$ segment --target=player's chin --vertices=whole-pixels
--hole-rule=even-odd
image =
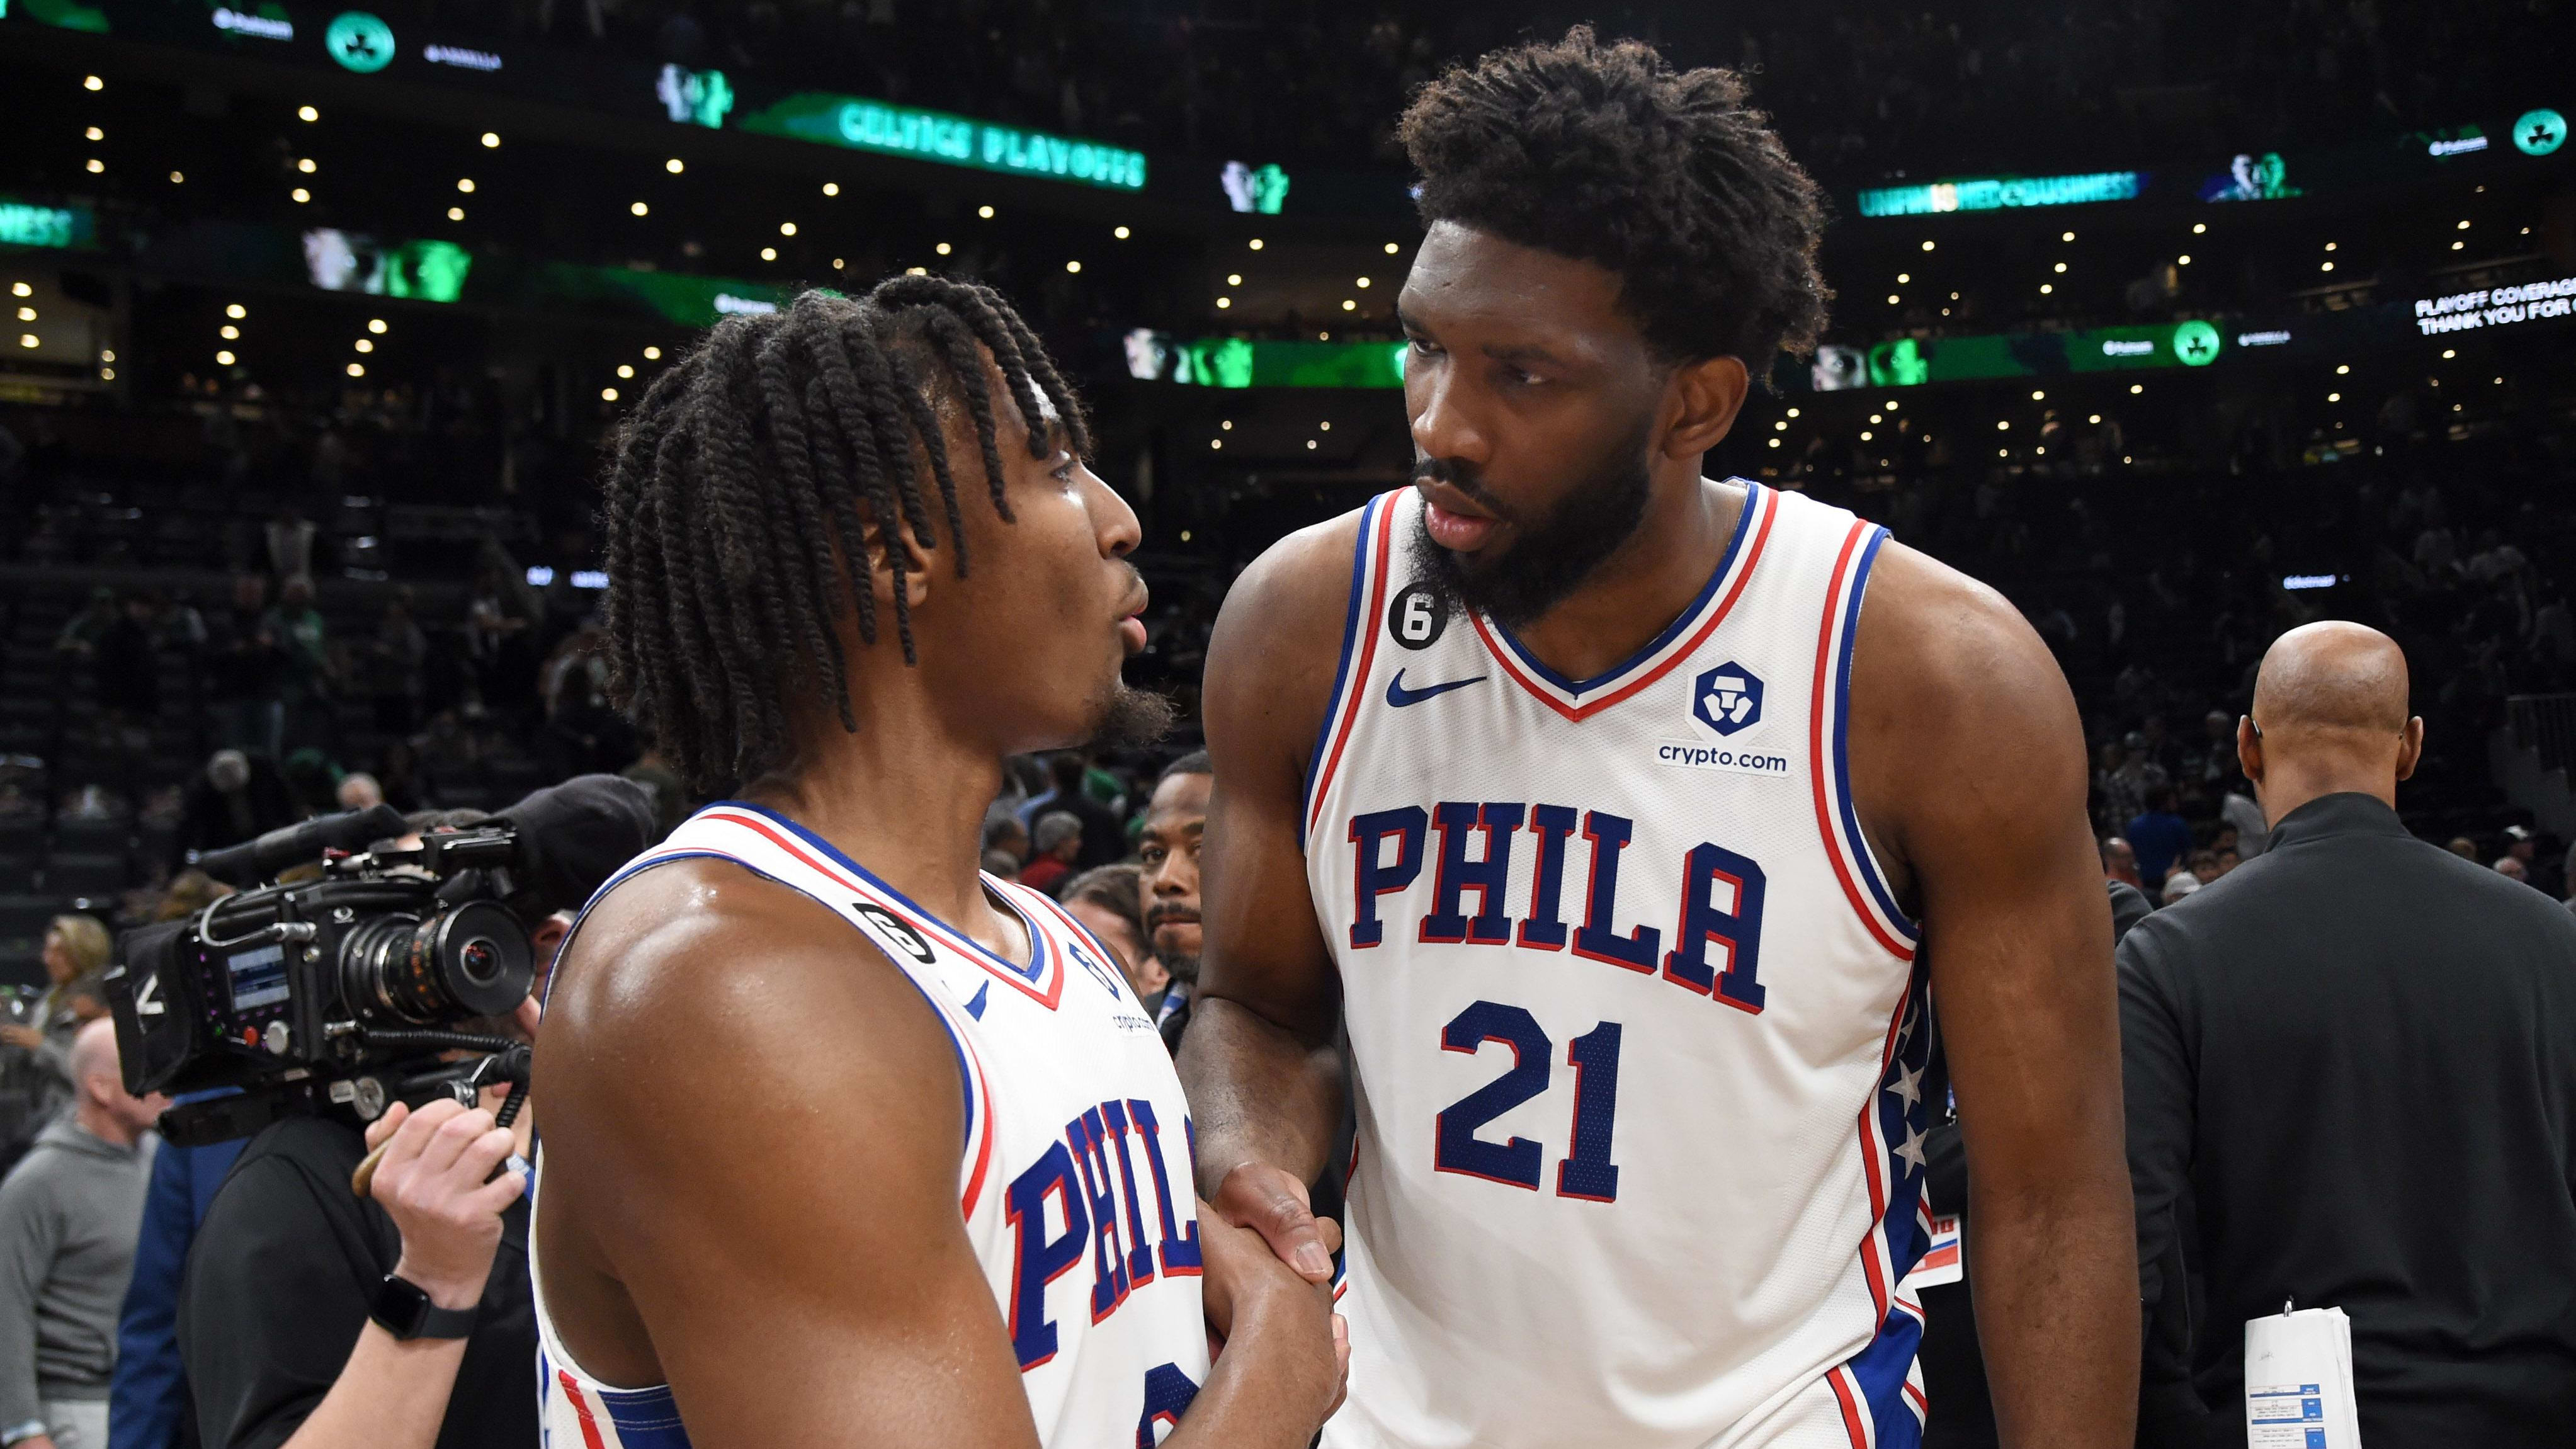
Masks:
[[[1176,713],[1172,702],[1160,694],[1136,688],[1114,674],[1091,710],[1092,720],[1087,736],[1091,748],[1100,752],[1142,748],[1159,742],[1170,730]]]

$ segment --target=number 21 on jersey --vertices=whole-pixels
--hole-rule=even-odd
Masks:
[[[1527,1009],[1480,1000],[1465,1008],[1442,1029],[1441,1050],[1475,1055],[1488,1043],[1501,1043],[1511,1049],[1514,1064],[1505,1073],[1437,1114],[1434,1169],[1538,1191],[1545,1150],[1540,1142],[1516,1136],[1497,1144],[1474,1135],[1486,1122],[1548,1090],[1555,1055],[1551,1039]],[[1611,1161],[1618,1088],[1621,1024],[1605,1020],[1567,1044],[1565,1061],[1574,1073],[1574,1098],[1566,1155],[1557,1163],[1554,1186],[1557,1196],[1607,1203],[1617,1198],[1619,1168]]]

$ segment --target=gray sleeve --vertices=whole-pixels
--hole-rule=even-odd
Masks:
[[[2152,918],[2124,938],[2116,954],[2128,1155],[2136,1209],[2142,1301],[2150,1313],[2165,1294],[2158,1271],[2176,1231],[2172,1215],[2190,1170],[2195,1119],[2194,1084],[2185,1018],[2187,1010],[2165,957],[2168,933]]]
[[[60,1242],[60,1218],[42,1159],[23,1164],[0,1185],[0,1433],[43,1417],[37,1385],[37,1300],[47,1279]]]

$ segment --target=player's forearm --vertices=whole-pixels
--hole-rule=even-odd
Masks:
[[[2017,1191],[1989,1185],[1972,1174],[1965,1233],[1977,1306],[1977,1322],[2001,1444],[2010,1449],[2126,1449],[2133,1441],[2140,1350],[2134,1210],[2118,1172],[2088,1178],[2080,1172],[2065,1180]]]
[[[1312,1441],[1334,1399],[1337,1377],[1331,1345],[1314,1343],[1315,1325],[1258,1316],[1239,1321],[1178,1427],[1162,1442],[1165,1449],[1305,1449]]]
[[[324,1397],[286,1443],[283,1449],[433,1449],[466,1347],[465,1339],[418,1339],[402,1342],[372,1321],[365,1325],[342,1371]]]
[[[1196,1005],[1176,1063],[1191,1105],[1196,1147],[1194,1163],[1201,1191],[1212,1195],[1234,1168],[1246,1162],[1264,1162],[1283,1168],[1303,1182],[1315,1181],[1327,1165],[1344,1106],[1339,1058],[1330,1041],[1318,1043],[1279,1027],[1248,1008],[1221,998],[1204,998]]]

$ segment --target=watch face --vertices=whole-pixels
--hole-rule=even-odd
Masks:
[[[422,1289],[402,1278],[388,1274],[378,1291],[371,1316],[398,1339],[407,1340],[417,1336],[432,1307],[430,1300]]]

